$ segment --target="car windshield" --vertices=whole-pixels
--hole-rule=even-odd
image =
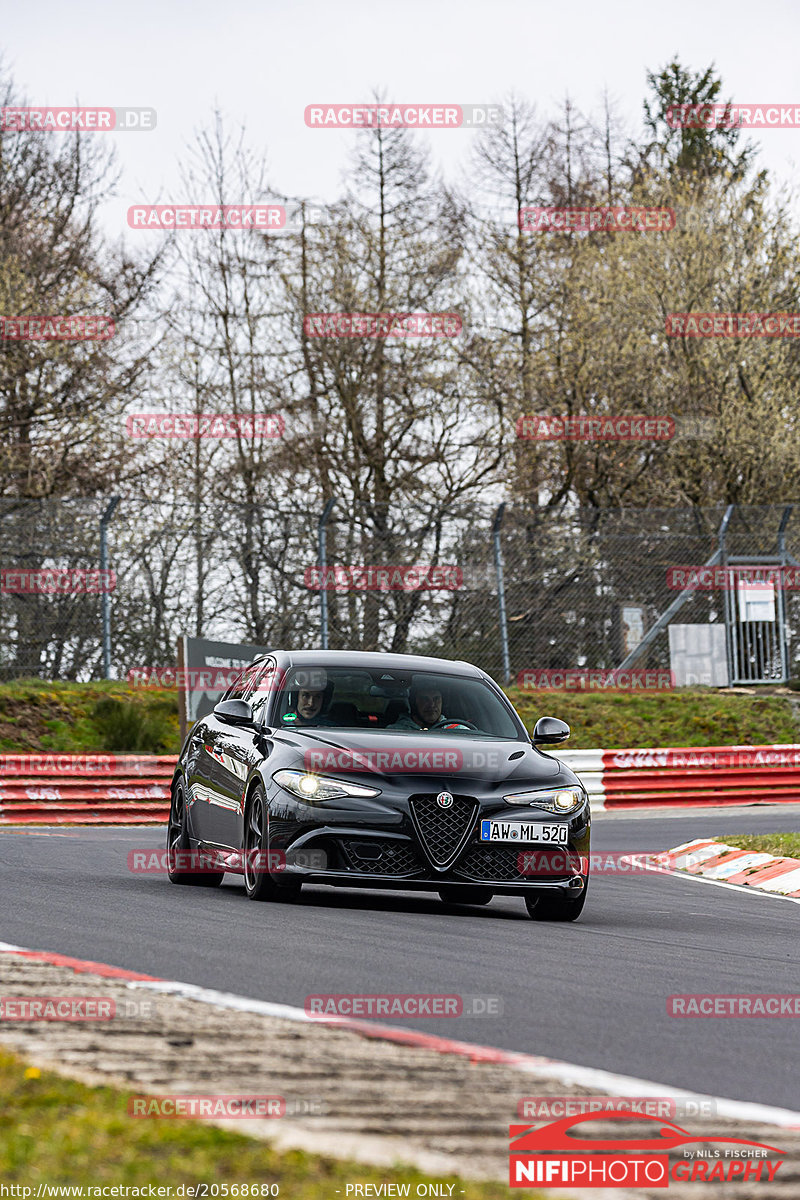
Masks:
[[[525,734],[501,700],[486,683],[479,679],[435,672],[380,669],[355,669],[314,665],[294,668],[288,672],[276,700],[274,723],[285,728],[327,728],[389,731],[394,732],[424,732],[426,736],[459,735],[525,740]]]

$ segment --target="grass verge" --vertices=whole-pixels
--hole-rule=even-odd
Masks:
[[[104,752],[179,753],[180,745],[177,696],[175,691],[131,688],[126,682],[99,681],[90,683],[50,682],[33,679],[0,684],[0,752],[39,752],[84,753]]]
[[[4,1183],[39,1184],[161,1186],[188,1184],[277,1184],[285,1200],[331,1200],[350,1183],[409,1183],[412,1197],[418,1185],[432,1178],[402,1164],[391,1171],[295,1151],[276,1152],[269,1144],[195,1120],[133,1119],[126,1114],[129,1092],[109,1087],[88,1087],[52,1072],[29,1067],[18,1057],[0,1049],[0,1176]],[[452,1176],[437,1177],[437,1182],[455,1183],[452,1193],[455,1200],[506,1200],[511,1191],[504,1184],[467,1182]],[[534,1200],[542,1194],[525,1192]]]
[[[776,856],[800,859],[800,832],[787,832],[758,835],[734,834],[727,836],[717,836],[715,840],[743,850],[771,854]]]
[[[794,719],[792,704],[786,697],[721,694],[710,689],[690,688],[670,693],[635,694],[628,692],[589,693],[533,692],[512,688],[507,693],[531,732],[538,716],[554,715],[568,722],[572,730],[569,749],[791,743],[800,741],[800,729]],[[21,680],[0,684],[0,752],[55,752],[66,753],[127,752],[177,754],[180,748],[176,691],[131,688],[126,682],[71,683]]]
[[[677,692],[639,694],[620,692],[585,694],[553,692],[532,692],[510,687],[506,692],[530,731],[541,715],[551,715],[568,722],[573,733],[564,748],[577,749],[587,748],[668,747],[788,743],[800,742],[800,730],[795,722],[790,701],[784,697],[720,694],[710,689],[688,687]]]

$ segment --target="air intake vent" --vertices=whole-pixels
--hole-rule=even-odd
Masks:
[[[418,857],[410,843],[392,840],[370,842],[342,839],[339,843],[346,858],[346,864],[349,869],[362,873],[395,876],[409,875],[420,872],[425,866],[424,861]]]

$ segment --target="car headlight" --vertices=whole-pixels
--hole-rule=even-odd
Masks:
[[[273,774],[273,780],[293,795],[310,803],[349,796],[354,797],[371,797],[380,794],[380,789],[298,770],[281,769]]]
[[[560,789],[531,790],[512,794],[504,796],[505,803],[513,805],[528,805],[543,809],[558,814],[565,815],[575,811],[584,803],[587,794],[580,788],[558,788]]]

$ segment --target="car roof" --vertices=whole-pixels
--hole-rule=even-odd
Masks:
[[[488,679],[485,673],[474,665],[462,660],[451,660],[426,656],[379,652],[338,650],[311,650],[287,651],[275,650],[270,652],[283,666],[298,666],[310,664],[316,666],[345,667],[402,671],[431,671],[446,674],[470,676],[484,680]]]

